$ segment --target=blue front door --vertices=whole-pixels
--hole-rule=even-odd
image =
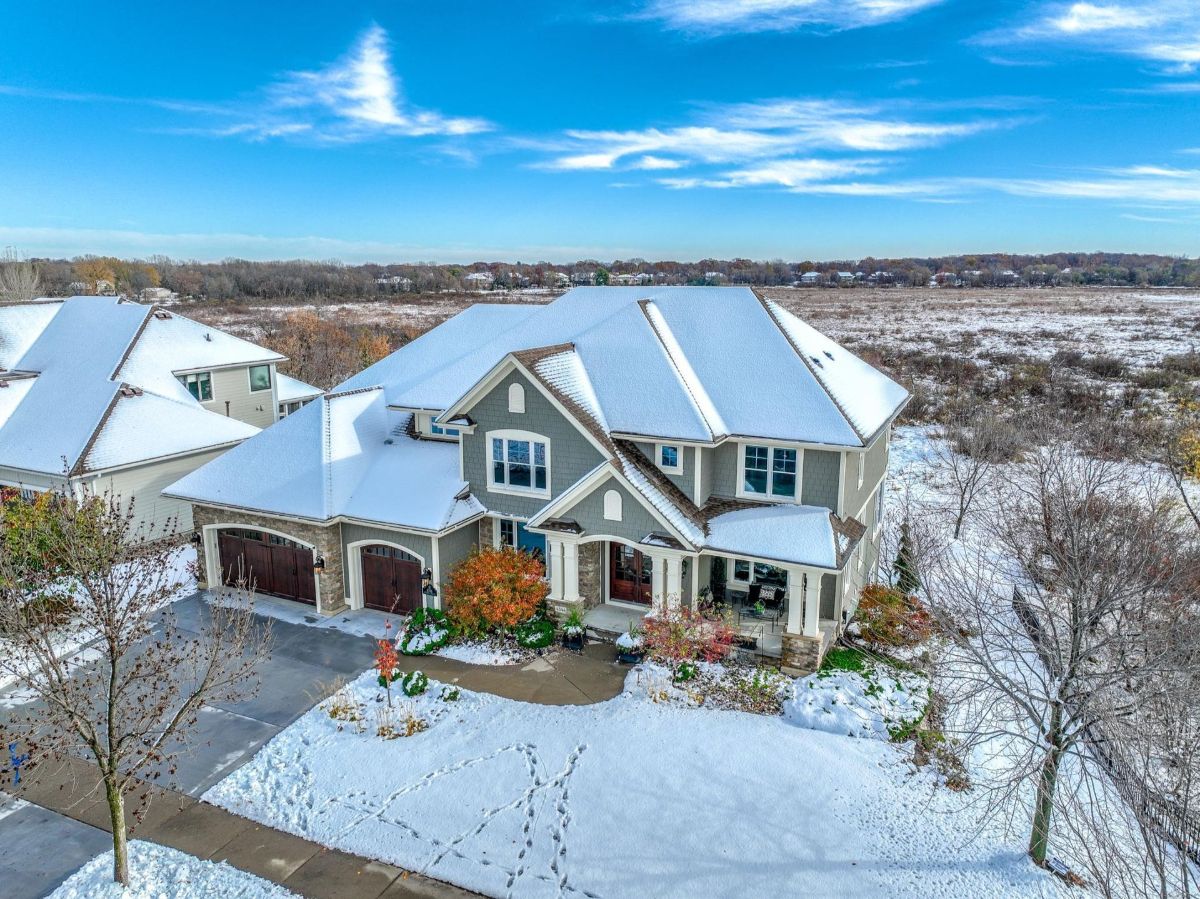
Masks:
[[[517,528],[517,544],[519,549],[529,552],[535,555],[539,558],[544,559],[546,546],[545,537],[540,534],[532,533],[526,530],[524,524],[518,523]]]

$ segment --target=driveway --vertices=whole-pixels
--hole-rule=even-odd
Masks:
[[[264,744],[330,692],[339,681],[351,679],[373,664],[374,639],[360,635],[371,627],[338,629],[337,622],[317,618],[299,604],[288,603],[291,620],[260,616],[261,621],[270,623],[272,655],[259,669],[260,687],[256,696],[246,701],[205,707],[168,784],[188,796],[196,797],[253,757]],[[63,879],[112,843],[108,834],[96,828],[37,805],[15,802],[0,793],[0,882],[4,899],[32,899],[51,893]],[[179,627],[195,632],[208,617],[208,607],[201,592],[173,603],[171,610]],[[15,690],[0,691],[0,706]],[[285,601],[271,600],[272,607]]]

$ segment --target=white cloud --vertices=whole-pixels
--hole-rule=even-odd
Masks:
[[[668,28],[694,34],[713,35],[737,32],[789,31],[809,26],[848,29],[880,24],[907,17],[929,7],[938,5],[942,0],[820,0],[649,0],[637,17],[658,21]]]
[[[819,99],[785,99],[706,108],[697,123],[669,128],[655,127],[638,130],[569,130],[559,139],[540,145],[550,156],[536,167],[557,171],[681,168],[691,165],[743,164],[755,160],[784,158],[819,150],[861,153],[891,153],[934,146],[992,129],[1011,126],[1014,120],[982,119],[964,122],[921,121],[897,116],[871,104],[857,104]]]
[[[1168,72],[1180,73],[1193,71],[1200,62],[1200,4],[1193,0],[1141,0],[1135,3],[1101,2],[1044,3],[1037,8],[1030,22],[1021,27],[994,31],[980,38],[984,44],[1003,44],[1017,42],[1053,42],[1077,45],[1095,52],[1123,54],[1161,63]]]
[[[292,72],[267,90],[275,116],[309,115],[317,120],[308,122],[310,131],[331,139],[351,139],[370,135],[441,136],[471,134],[492,129],[491,123],[479,118],[453,117],[411,106],[403,98],[400,82],[393,69],[386,31],[378,25],[371,25],[349,53],[335,63],[315,71]],[[280,124],[268,120],[258,132],[261,137],[273,136]]]
[[[1193,205],[1200,205],[1200,169],[1186,169],[1149,165],[1097,170],[1086,177],[1051,179],[978,179],[974,182],[981,186],[1020,196],[1030,196]]]

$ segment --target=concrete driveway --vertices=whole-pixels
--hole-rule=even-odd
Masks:
[[[179,759],[176,774],[163,784],[195,798],[252,757],[268,740],[331,692],[339,679],[350,679],[373,664],[374,639],[326,626],[316,627],[303,623],[306,610],[298,605],[294,621],[259,616],[271,629],[272,657],[259,668],[260,688],[254,699],[205,708]],[[36,805],[13,802],[0,793],[0,892],[7,899],[32,899],[51,893],[63,879],[112,843],[107,832]],[[210,614],[202,593],[198,593],[174,603],[170,612],[181,629],[196,631]],[[0,702],[15,690],[0,691]]]

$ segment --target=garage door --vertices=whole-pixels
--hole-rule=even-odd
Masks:
[[[422,604],[421,583],[422,568],[418,559],[405,551],[384,545],[365,546],[361,551],[364,605],[369,608],[407,614]]]
[[[286,538],[264,532],[246,529],[229,529],[218,532],[218,544],[224,584],[236,585],[245,580],[253,582],[257,591],[313,604],[316,600],[312,550]]]

